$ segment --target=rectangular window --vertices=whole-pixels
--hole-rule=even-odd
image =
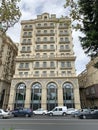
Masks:
[[[65,47],[68,51],[69,49],[69,45],[66,45]]]
[[[28,72],[24,72],[24,75],[27,76],[28,74]]]
[[[43,45],[43,49],[47,50],[45,49],[47,49],[47,45]]]
[[[40,49],[40,45],[38,45],[37,44],[36,49]]]
[[[32,34],[32,32],[28,32],[28,36],[31,36]]]
[[[23,68],[24,67],[24,63],[20,63],[19,68]]]
[[[22,74],[23,76],[23,72],[19,72],[20,77]]]
[[[46,68],[47,66],[47,62],[43,62],[43,67]]]
[[[42,40],[47,41],[47,37],[43,37],[45,38]]]
[[[35,65],[35,67],[39,67],[39,62],[36,62]]]
[[[64,45],[60,45],[60,49],[63,50],[64,50]]]
[[[35,71],[35,75],[39,75],[39,71]]]
[[[26,42],[31,43],[31,39],[27,39],[29,40]]]
[[[25,68],[29,68],[29,63],[25,63]]]
[[[22,51],[27,51],[25,49],[27,48],[23,47],[22,46]]]
[[[50,62],[50,67],[54,67],[54,62]]]
[[[71,63],[72,62],[68,61],[66,63],[68,68],[69,67],[70,68],[71,67]]]
[[[50,45],[50,49],[54,49],[54,45]]]
[[[54,37],[50,37],[50,41],[54,41]]]
[[[27,50],[28,51],[30,51],[30,47],[28,45]]]
[[[65,67],[65,62],[61,62],[61,67]]]

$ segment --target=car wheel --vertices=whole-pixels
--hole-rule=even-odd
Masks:
[[[25,117],[29,117],[29,114],[26,114]]]
[[[48,114],[51,116],[53,116],[53,113]]]
[[[45,115],[45,113],[41,114],[44,115]]]
[[[83,115],[83,119],[86,119],[86,117],[87,116]]]
[[[64,111],[63,116],[66,116],[66,113]]]
[[[0,117],[2,120],[4,118],[2,114]]]

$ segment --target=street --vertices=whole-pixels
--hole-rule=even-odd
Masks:
[[[4,119],[0,119],[0,130],[98,130],[98,120],[84,120],[72,118],[60,117],[49,117],[47,116],[43,118],[43,115],[42,117],[38,116],[34,116],[36,117],[28,118],[18,118]]]

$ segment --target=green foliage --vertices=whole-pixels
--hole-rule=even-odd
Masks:
[[[9,29],[7,28],[14,26],[14,24],[18,22],[20,18],[21,14],[21,13],[18,6],[17,5],[20,0],[2,0],[0,7],[0,21],[2,24],[4,32],[5,32]]]
[[[92,56],[94,57],[98,56],[98,0],[76,0],[78,1],[74,0],[65,0],[67,1],[65,5],[65,8],[68,8],[70,10],[70,14],[69,15],[74,23],[75,20],[77,24],[73,26],[75,29],[79,29],[84,35],[83,37],[80,37],[80,41],[83,48],[86,54],[87,54],[92,57]],[[98,64],[96,64],[96,68],[97,66]]]

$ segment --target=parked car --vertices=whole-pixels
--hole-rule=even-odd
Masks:
[[[0,109],[0,118],[10,118],[12,116],[10,112],[5,111],[2,109]]]
[[[56,107],[52,110],[47,112],[47,115],[53,116],[54,115],[61,115],[65,116],[67,111],[67,107],[65,106],[60,106]]]
[[[39,115],[37,114],[42,115],[46,115],[47,114],[47,110],[46,110],[42,108],[38,108],[38,109],[33,111],[34,116],[35,115]]]
[[[77,109],[73,108],[68,108],[66,112],[66,114],[71,115],[72,113],[77,111]]]
[[[15,117],[19,117],[23,116],[27,117],[31,117],[33,114],[32,110],[28,108],[20,108],[22,109],[17,108],[11,111],[13,116]]]
[[[71,113],[71,116],[74,117],[78,117],[80,115],[81,111],[82,110],[78,110],[76,111]]]
[[[83,110],[79,112],[81,113],[77,116],[81,119],[85,119],[87,117],[85,116],[90,114],[95,110],[93,109],[81,109]]]

